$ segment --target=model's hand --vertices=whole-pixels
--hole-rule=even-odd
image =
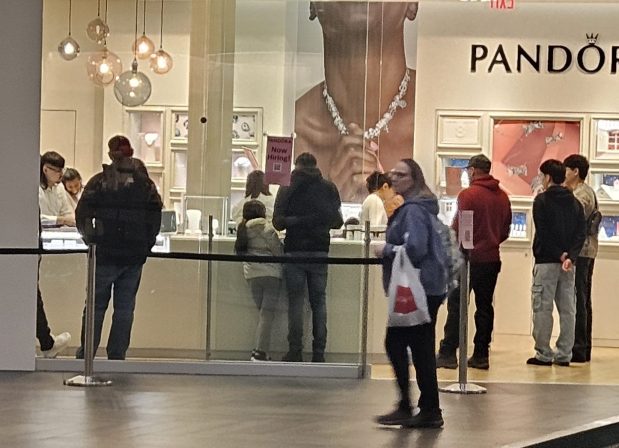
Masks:
[[[361,202],[368,194],[365,184],[366,177],[374,171],[383,171],[377,154],[379,145],[372,141],[365,141],[363,137],[363,131],[356,123],[350,123],[349,128],[349,135],[342,135],[335,152],[328,174],[330,180],[334,182],[338,188],[342,201],[347,202]]]
[[[566,272],[568,272],[572,270],[573,264],[571,259],[566,259],[562,264],[562,270]]]
[[[568,254],[569,253],[565,252],[561,254],[560,260],[562,263],[566,261],[568,256]]]

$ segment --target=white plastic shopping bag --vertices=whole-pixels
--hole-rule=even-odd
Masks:
[[[423,287],[420,280],[420,270],[415,268],[412,264],[408,256],[404,247],[397,247],[395,256],[392,267],[392,271],[388,294],[389,305],[388,326],[393,327],[400,327],[420,325],[431,321],[428,309],[427,298]]]

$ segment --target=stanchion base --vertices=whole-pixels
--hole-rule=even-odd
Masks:
[[[439,391],[447,393],[466,394],[483,394],[487,392],[487,389],[481,386],[475,384],[469,383],[464,384],[460,383],[456,383],[449,386],[439,388]]]
[[[108,386],[112,385],[112,381],[94,377],[90,376],[78,375],[74,377],[63,381],[65,386],[86,387],[95,387]]]

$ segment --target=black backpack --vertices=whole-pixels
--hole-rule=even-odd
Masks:
[[[593,196],[595,197],[595,207],[594,209],[587,219],[586,226],[587,236],[594,236],[598,235],[601,223],[603,216],[598,207],[597,197]]]

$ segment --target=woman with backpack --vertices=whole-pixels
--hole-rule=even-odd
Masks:
[[[393,261],[397,250],[404,250],[414,267],[419,270],[420,281],[426,294],[430,322],[412,326],[388,326],[386,334],[385,345],[387,354],[393,367],[400,394],[400,401],[394,411],[376,418],[377,423],[385,425],[397,425],[420,428],[424,427],[437,428],[443,425],[442,413],[439,404],[439,399],[435,357],[435,326],[438,309],[446,297],[448,256],[437,230],[437,215],[439,210],[437,198],[427,185],[420,166],[411,159],[404,159],[397,163],[390,173],[394,189],[405,198],[404,204],[398,208],[389,220],[386,235],[386,243],[378,255],[383,257],[383,283],[385,291],[389,290]],[[409,347],[416,373],[417,383],[421,392],[418,402],[420,412],[413,416],[410,395],[408,352]]]
[[[250,361],[269,361],[268,354],[272,324],[279,299],[280,286],[282,275],[282,266],[277,263],[251,262],[243,262],[243,274],[249,285],[253,299],[259,311],[259,320],[256,335],[255,347],[250,356]],[[262,202],[253,199],[244,203],[242,211],[242,220],[237,230],[237,238],[235,244],[235,252],[239,254],[272,256],[283,256],[283,246],[276,231],[266,218],[266,207]]]

